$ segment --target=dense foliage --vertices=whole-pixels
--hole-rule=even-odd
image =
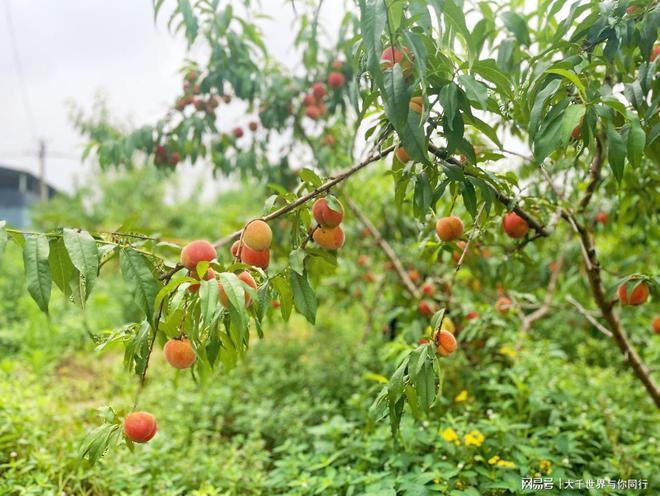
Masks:
[[[153,416],[134,422],[124,415],[147,405],[160,424],[177,423],[156,404],[173,405],[181,390],[187,405],[176,410],[181,432],[156,436],[141,453],[162,449],[174,466],[183,462],[171,446],[184,443],[204,460],[230,455],[236,475],[205,476],[186,465],[171,487],[195,487],[207,481],[217,491],[384,494],[453,490],[457,495],[518,490],[521,476],[651,478],[660,392],[649,367],[659,355],[651,306],[656,297],[660,86],[655,76],[660,7],[650,2],[541,2],[528,12],[518,3],[394,0],[361,0],[344,17],[335,46],[318,43],[324,5],[295,5],[303,72],[286,72],[266,50],[250,1],[237,8],[219,1],[154,1],[157,17],[170,8],[169,25],[207,53],[208,60],[183,63],[182,94],[159,123],[128,130],[112,123],[104,109],[90,116],[77,112],[73,118],[103,170],[120,173],[90,199],[83,190],[76,198],[54,203],[36,217],[39,233],[0,227],[0,249],[22,251],[28,293],[52,321],[70,315],[51,294],[52,285],[82,311],[84,327],[100,350],[123,350],[124,366],[139,377],[131,401],[127,383],[115,387],[101,411],[102,423],[83,441],[80,454],[93,464],[113,445],[147,441],[157,432]],[[244,187],[207,206],[194,198],[174,203],[160,201],[175,186],[163,179],[182,161],[211,163],[215,173],[241,182]],[[150,377],[163,369],[149,364],[162,348],[170,366],[187,369],[202,391],[190,396],[190,380],[181,378],[176,391]],[[113,300],[103,334],[89,319],[102,296]],[[226,122],[222,108],[240,100],[247,110],[242,122]],[[274,344],[280,335],[305,333],[310,323],[314,337]],[[258,468],[253,480],[245,480],[243,467]],[[22,357],[24,341],[9,337]],[[150,490],[170,490],[160,478]],[[264,339],[257,350],[248,352],[256,337]],[[141,491],[139,483],[116,490]],[[205,443],[220,436],[227,444]],[[21,319],[20,306],[8,311]]]

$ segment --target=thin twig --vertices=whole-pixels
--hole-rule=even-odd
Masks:
[[[613,339],[613,334],[592,316],[580,303],[569,295],[567,295],[565,299],[575,307],[578,311],[581,314],[599,331],[606,336]]]
[[[557,287],[558,280],[565,260],[565,255],[563,252],[557,260],[555,269],[552,273],[547,287],[543,302],[539,308],[533,312],[523,317],[521,325],[520,332],[523,335],[527,334],[533,323],[543,318],[552,309],[552,300]]]

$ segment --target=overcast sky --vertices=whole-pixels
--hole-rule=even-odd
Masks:
[[[101,90],[107,96],[113,116],[120,118],[130,118],[135,124],[152,123],[162,116],[180,91],[181,79],[177,71],[186,54],[183,39],[168,33],[162,22],[154,26],[151,0],[0,0],[0,164],[37,172],[38,168],[36,157],[25,156],[36,152],[38,138],[45,138],[48,149],[64,156],[50,156],[47,162],[47,180],[57,188],[70,191],[76,177],[84,178],[89,169],[78,161],[83,142],[68,121],[66,102],[71,99],[88,110],[96,94]],[[297,62],[292,49],[294,31],[290,28],[294,18],[290,0],[263,1],[265,12],[274,18],[261,24],[271,53],[279,54],[282,61],[290,66]],[[343,13],[338,0],[325,4],[322,17],[330,33],[335,33]],[[20,67],[16,67],[8,19],[12,20]],[[233,109],[239,119],[240,104]],[[23,94],[27,96],[29,112],[23,100]]]

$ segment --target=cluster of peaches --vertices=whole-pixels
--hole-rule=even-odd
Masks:
[[[243,263],[263,269],[268,268],[270,261],[270,248],[273,236],[269,225],[260,218],[248,223],[241,232],[241,237],[231,247],[232,255]],[[312,213],[318,225],[312,230],[312,237],[317,244],[326,249],[335,250],[344,244],[344,233],[340,225],[344,216],[342,204],[336,199],[319,198],[313,205]],[[199,263],[215,261],[217,255],[215,247],[207,240],[196,240],[187,244],[181,251],[180,264],[188,270],[188,276],[200,280],[197,268]],[[155,434],[157,428],[154,416],[147,412],[131,412],[124,420],[123,428],[126,438],[133,442],[142,443],[149,441]],[[186,369],[192,366],[197,357],[190,342],[185,336],[179,339],[168,339],[163,350],[165,359],[175,369]],[[257,289],[257,283],[249,272],[245,270],[237,275],[245,290],[245,306],[252,304],[250,293]],[[218,283],[220,303],[227,308],[231,304],[220,280]],[[208,268],[203,279],[209,281],[216,278],[212,268]],[[188,291],[195,293],[201,288],[199,283],[193,283],[188,287]]]
[[[221,97],[217,95],[212,95],[205,99],[199,96],[201,88],[199,81],[199,75],[196,70],[191,70],[186,74],[183,85],[184,95],[177,100],[175,105],[175,109],[182,112],[189,106],[193,106],[196,111],[204,112],[209,115],[214,116],[215,110],[219,107],[221,98],[228,105],[231,101],[231,96],[226,94]]]
[[[315,82],[312,86],[309,92],[303,97],[303,105],[305,109],[305,115],[313,120],[317,120],[323,116],[326,112],[325,99],[327,95],[326,86],[321,82]],[[334,70],[328,74],[327,83],[330,88],[336,90],[343,86],[345,82],[345,74],[341,71],[344,65],[339,61],[334,61],[333,66]]]

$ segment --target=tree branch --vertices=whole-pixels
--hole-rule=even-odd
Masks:
[[[301,197],[279,209],[261,218],[264,221],[269,221],[284,215],[336,185],[359,171],[368,165],[388,155],[394,150],[395,146],[389,146],[383,150],[376,152],[363,161],[344,171],[333,177],[326,182],[309,193]],[[214,247],[219,248],[239,238],[243,230],[239,230],[214,242]]]
[[[580,213],[584,212],[589,204],[594,193],[600,181],[601,172],[604,161],[604,155],[602,139],[596,134],[596,152],[590,169],[589,180],[585,193],[579,204],[578,211]]]
[[[565,299],[574,306],[578,311],[581,314],[600,332],[609,338],[613,338],[613,334],[599,322],[576,300],[569,295]]]
[[[580,238],[585,249],[583,253],[588,279],[594,299],[601,312],[602,317],[606,322],[618,347],[635,372],[638,377],[645,387],[659,409],[660,409],[660,390],[652,378],[647,368],[631,344],[626,333],[613,309],[612,304],[608,301],[601,277],[600,266],[593,240],[589,232],[577,222],[575,218],[571,215],[573,221],[577,227]]]
[[[528,225],[536,231],[540,235],[544,237],[550,236],[548,230],[538,220],[525,210],[520,207],[516,204],[514,199],[509,197],[498,190],[491,184],[489,184],[495,195],[498,201],[509,208],[510,206],[514,212],[526,221]],[[447,157],[446,151],[430,143],[428,148],[431,153],[442,161],[455,165],[462,166],[461,163],[453,159]],[[478,177],[469,171],[463,169],[464,174],[473,177]]]

